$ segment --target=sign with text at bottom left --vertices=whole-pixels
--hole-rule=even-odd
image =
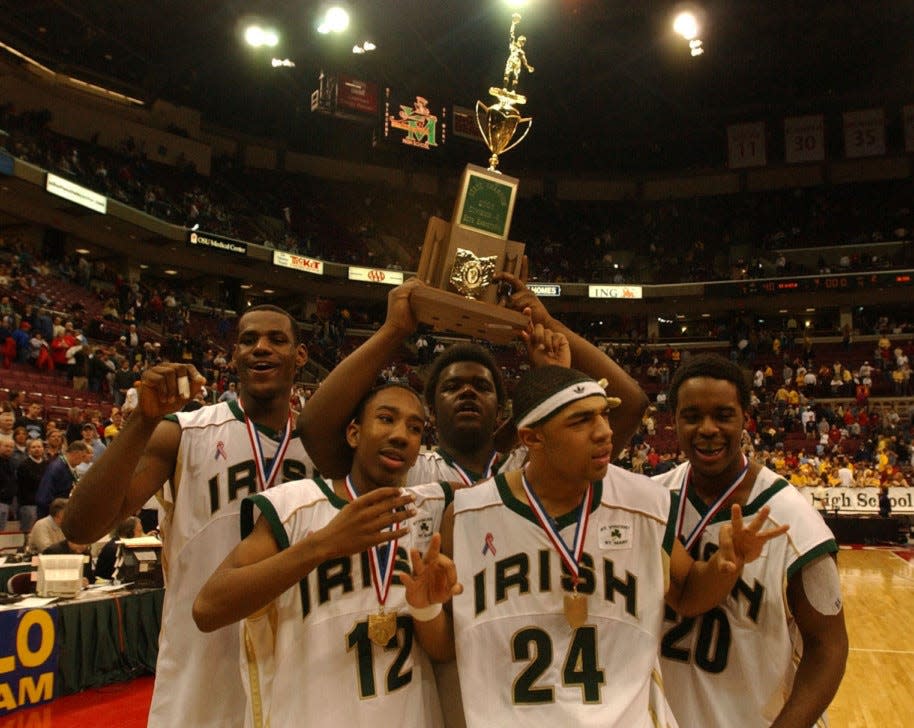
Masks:
[[[57,608],[39,609],[0,610],[0,717],[22,707],[28,707],[48,702],[54,698],[59,652],[57,633]]]

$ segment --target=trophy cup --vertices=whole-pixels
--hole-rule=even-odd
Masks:
[[[411,305],[417,320],[439,330],[448,330],[497,343],[507,343],[517,338],[529,323],[524,315],[498,304],[498,293],[491,280],[498,271],[520,275],[524,256],[524,244],[507,239],[519,181],[496,170],[499,155],[519,144],[529,132],[532,120],[521,116],[515,107],[527,101],[516,90],[521,70],[534,71],[525,58],[525,36],[515,37],[515,29],[520,20],[520,14],[513,14],[508,54],[502,87],[489,90],[499,101],[489,107],[477,101],[476,113],[478,126],[491,155],[488,169],[470,164],[464,169],[451,223],[435,216],[429,219],[417,273],[418,277],[431,287],[415,289],[411,295]],[[521,136],[512,142],[519,127],[523,129]]]
[[[528,135],[532,125],[532,117],[522,117],[516,106],[526,104],[526,97],[516,91],[522,68],[533,74],[534,68],[527,62],[525,50],[526,36],[515,37],[515,29],[522,17],[516,13],[512,17],[512,22],[509,34],[509,54],[505,67],[502,87],[490,87],[489,92],[499,101],[489,107],[478,100],[476,104],[476,119],[479,130],[492,155],[489,160],[489,171],[496,171],[500,155],[516,146]],[[514,136],[518,129],[523,129],[521,135],[512,142]]]

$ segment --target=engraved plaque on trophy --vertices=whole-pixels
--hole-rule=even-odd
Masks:
[[[448,330],[499,343],[506,343],[518,337],[528,320],[521,314],[498,304],[498,290],[492,279],[497,272],[507,272],[520,276],[525,245],[508,239],[519,180],[496,171],[499,155],[519,144],[530,130],[531,118],[522,118],[514,106],[527,102],[516,90],[521,69],[534,70],[526,61],[524,36],[515,37],[515,29],[521,18],[515,13],[510,30],[509,55],[505,70],[504,87],[489,90],[499,101],[489,107],[477,101],[477,124],[491,155],[488,169],[470,164],[463,171],[451,223],[436,217],[429,218],[417,275],[432,288],[414,290],[411,296],[412,308],[418,320],[439,330]],[[523,131],[515,141],[513,136],[521,127]]]

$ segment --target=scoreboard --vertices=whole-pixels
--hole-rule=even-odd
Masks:
[[[860,273],[834,274],[771,279],[748,280],[733,282],[707,284],[709,291],[735,296],[777,294],[799,292],[809,293],[863,291],[887,288],[908,287],[914,285],[914,271],[903,270],[880,273]]]

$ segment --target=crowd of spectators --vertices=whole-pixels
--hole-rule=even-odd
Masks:
[[[880,269],[913,264],[908,245],[882,254],[860,253],[860,244],[910,240],[913,229],[910,180],[825,186],[656,201],[640,199],[592,202],[561,201],[555,197],[518,198],[511,235],[527,244],[534,279],[562,282],[686,282]],[[429,216],[446,217],[454,201],[419,189],[393,189],[377,183],[331,181],[300,174],[242,169],[236,160],[225,156],[214,159],[210,176],[199,175],[192,164],[165,165],[151,160],[148,151],[128,136],[115,151],[51,132],[49,111],[17,112],[8,105],[0,108],[0,126],[10,134],[4,143],[11,153],[167,221],[335,262],[415,270]],[[823,247],[815,262],[792,258],[791,249]]]

